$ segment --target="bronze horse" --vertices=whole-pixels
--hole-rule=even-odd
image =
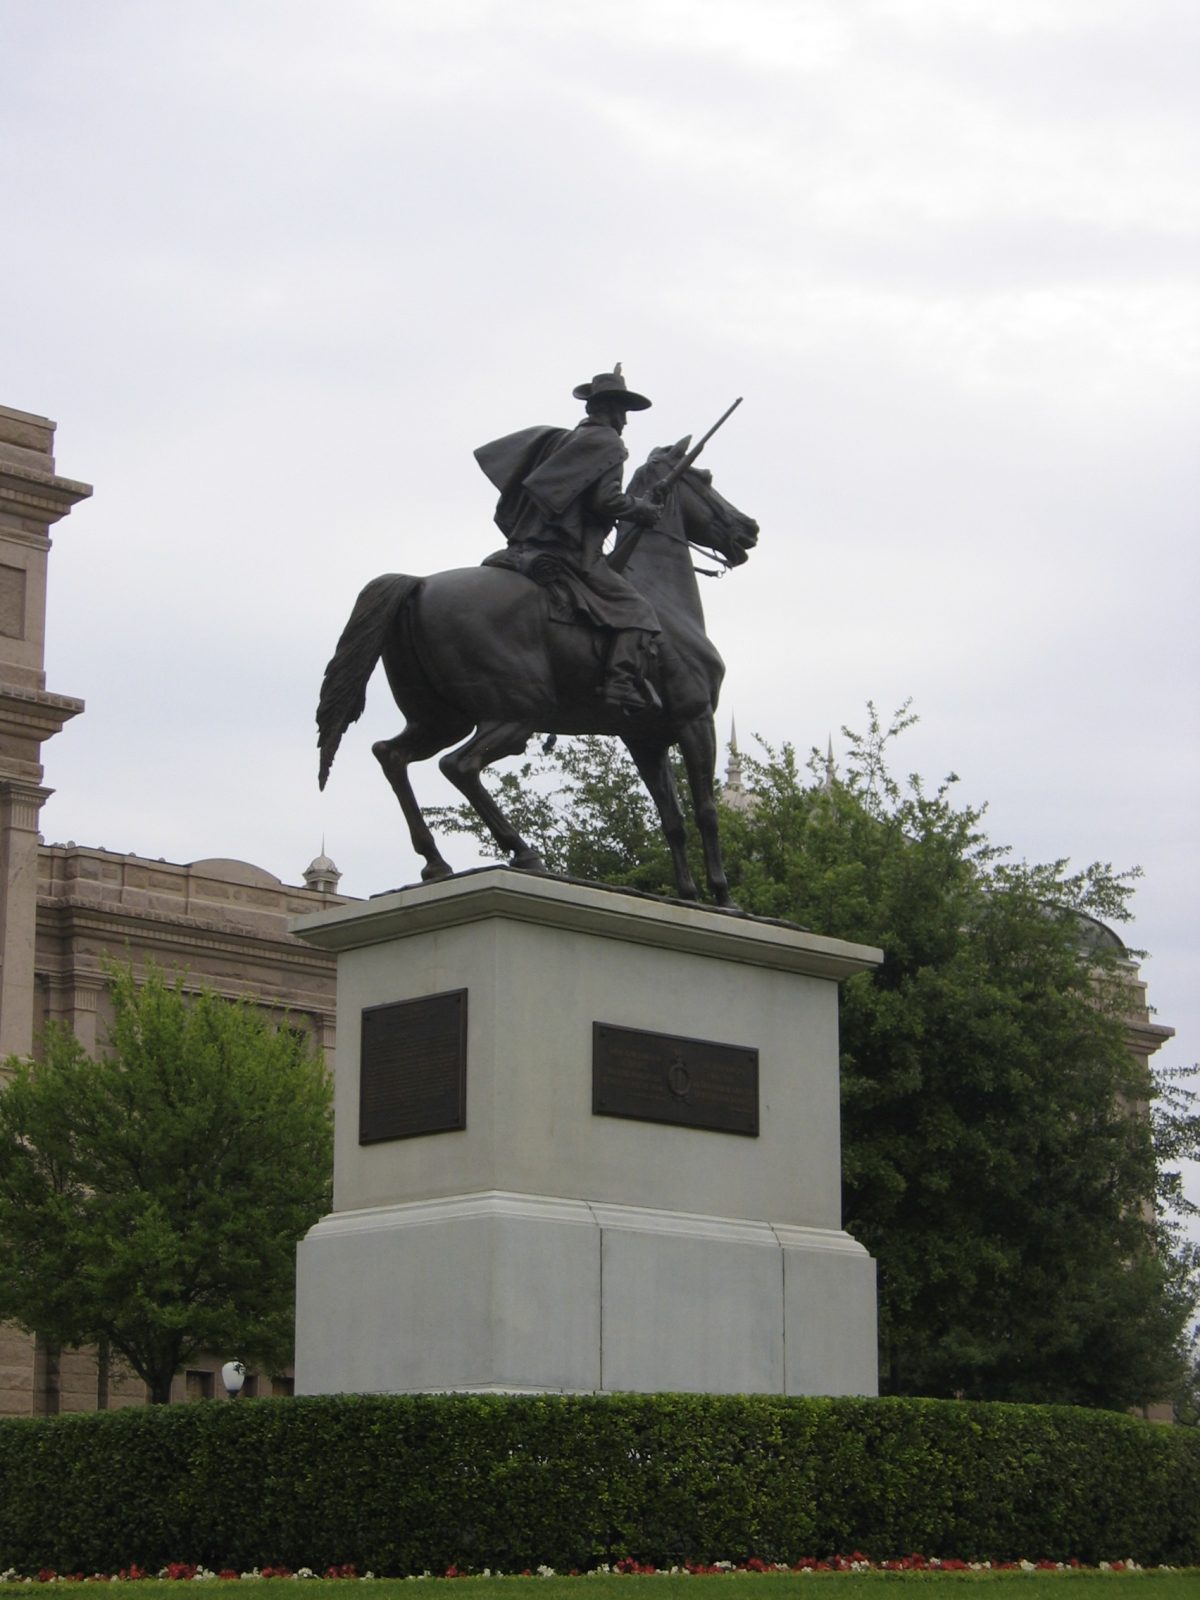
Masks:
[[[741,565],[757,541],[758,525],[712,489],[710,473],[692,466],[669,487],[658,526],[644,531],[624,569],[626,578],[652,601],[663,627],[652,677],[663,708],[632,715],[607,708],[598,696],[605,640],[599,629],[551,622],[546,591],[521,574],[492,567],[457,569],[422,578],[389,573],[373,580],[362,590],[324,675],[317,715],[323,789],[343,732],[364,710],[368,680],[381,656],[393,695],[407,720],[402,733],[372,747],[403,809],[426,882],[452,875],[420,811],[407,768],[446,750],[439,767],[471,804],[517,869],[545,871],[541,857],[517,832],[481,782],[481,770],[503,756],[522,753],[533,732],[612,735],[622,738],[657,808],[681,897],[699,898],[686,856],[684,820],[669,761],[672,744],[682,751],[702,842],[708,888],[719,905],[732,903],[721,859],[714,788],[717,747],[714,716],[725,665],[707,636],[690,545],[714,551],[727,566]],[[684,460],[690,438],[655,450],[629,483],[630,493],[646,495]],[[617,549],[635,534],[625,526],[618,531]]]

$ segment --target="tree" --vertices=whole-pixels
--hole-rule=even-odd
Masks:
[[[1189,1309],[1186,1263],[1177,1260],[1151,1209],[1158,1187],[1151,1119],[1130,1111],[1152,1100],[1156,1085],[1126,1045],[1127,986],[1120,951],[1094,938],[1095,920],[1125,921],[1135,876],[1098,863],[1072,874],[1066,861],[1028,866],[987,840],[981,811],[952,804],[952,778],[930,794],[915,776],[903,788],[888,771],[888,748],[911,722],[902,712],[885,728],[872,711],[866,735],[851,734],[846,778],[803,785],[788,749],[753,765],[756,811],[729,824],[742,904],[884,948],[882,967],[845,985],[841,1014],[845,1224],[878,1258],[881,1275],[882,1374],[889,1391],[1126,1406],[1164,1399],[1182,1381],[1182,1336]]]
[[[295,1242],[329,1206],[331,1163],[330,1087],[319,1056],[301,1031],[275,1026],[249,1003],[230,1003],[208,992],[191,995],[153,970],[139,987],[129,969],[113,969],[114,1019],[103,1058],[93,1061],[65,1027],[48,1027],[41,1062],[9,1060],[10,1081],[0,1092],[0,1317],[63,1346],[108,1345],[148,1384],[153,1402],[166,1402],[174,1373],[201,1349],[230,1351],[274,1372],[291,1358]]]
[[[885,727],[872,708],[865,735],[843,730],[851,748],[846,773],[835,778],[815,755],[805,776],[790,746],[746,763],[755,805],[723,816],[726,866],[741,907],[885,950],[883,965],[844,984],[841,1011],[844,1223],[880,1263],[881,1381],[887,1392],[1084,1403],[1121,1408],[1163,1400],[1185,1381],[1185,1324],[1196,1303],[1196,1264],[1161,1205],[1173,1199],[1161,1157],[1197,1153],[1199,1122],[1185,1092],[1154,1121],[1143,1111],[1160,1089],[1127,1048],[1128,965],[1097,924],[1124,921],[1136,872],[1017,863],[985,836],[982,811],[953,804],[953,776],[931,793],[916,776],[902,786],[889,771],[890,747],[912,721],[905,708]],[[560,759],[551,792],[538,792],[526,818],[549,861],[585,876],[671,891],[649,806],[639,804],[631,769],[598,741],[580,741]]]

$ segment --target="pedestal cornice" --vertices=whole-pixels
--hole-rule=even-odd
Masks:
[[[293,934],[324,950],[343,951],[496,918],[676,951],[784,971],[841,980],[876,967],[883,959],[878,949],[822,936],[794,926],[714,908],[496,867],[467,873],[433,884],[416,886],[292,922]]]

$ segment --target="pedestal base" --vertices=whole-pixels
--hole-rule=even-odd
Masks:
[[[823,1394],[874,1393],[876,1372],[874,1264],[863,1248],[842,1232],[670,1213],[640,1208],[493,1192],[329,1216],[308,1234],[299,1254],[296,1367],[298,1392],[471,1390],[589,1392],[600,1391]]]
[[[877,1392],[874,1262],[840,1227],[837,980],[873,966],[879,952],[769,923],[495,869],[306,919],[295,931],[339,955],[334,1212],[311,1230],[298,1251],[296,1392],[454,1390],[869,1394]],[[449,1112],[429,1102],[433,1078],[447,1088]],[[389,1008],[383,1048],[377,1008]]]

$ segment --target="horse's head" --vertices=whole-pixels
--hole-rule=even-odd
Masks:
[[[689,541],[715,552],[732,567],[744,563],[757,542],[759,529],[756,521],[734,507],[712,487],[712,472],[694,465],[686,468],[672,486],[684,537]],[[671,446],[659,447],[651,451],[646,463],[638,470],[630,484],[630,493],[646,495],[681,464],[691,445],[690,434]]]

